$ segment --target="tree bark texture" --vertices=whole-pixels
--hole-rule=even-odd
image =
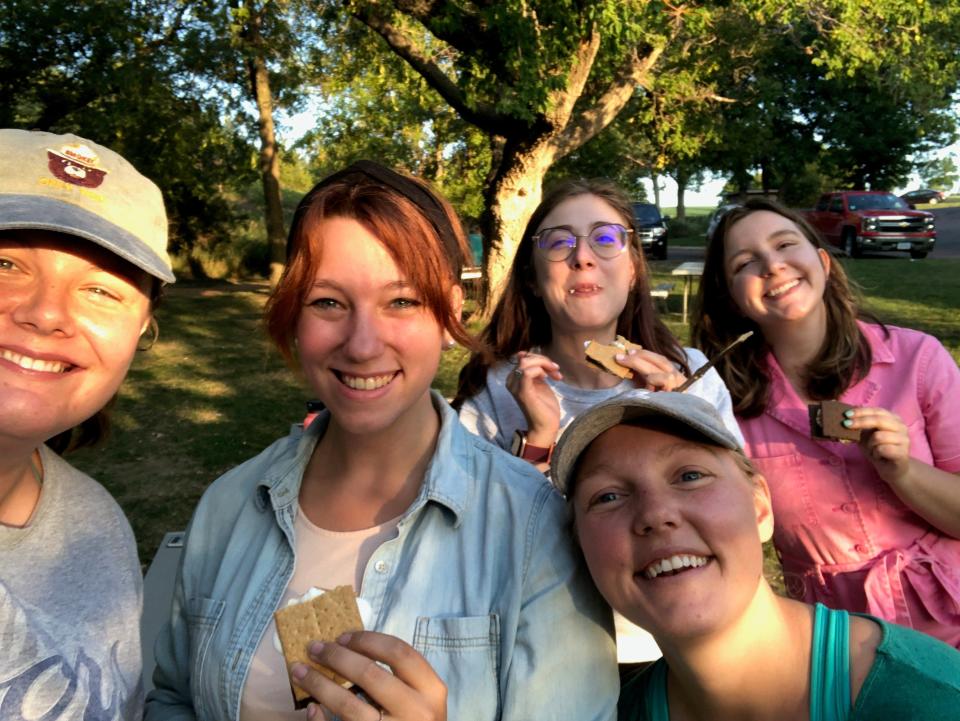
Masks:
[[[675,176],[675,180],[677,185],[677,197],[676,220],[681,221],[685,221],[686,217],[685,206],[685,192],[689,183],[689,173],[682,169],[678,169]]]
[[[265,218],[270,264],[269,270],[271,287],[275,287],[283,271],[286,257],[286,239],[281,198],[279,158],[273,118],[273,105],[268,68],[262,50],[262,38],[260,32],[260,16],[256,13],[252,3],[248,3],[251,13],[246,35],[251,54],[248,60],[251,93],[258,110],[258,132],[260,141],[259,166],[265,202]]]

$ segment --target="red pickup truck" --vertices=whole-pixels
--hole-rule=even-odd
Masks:
[[[805,211],[806,217],[828,243],[841,248],[851,257],[859,257],[864,251],[908,251],[912,258],[924,258],[933,248],[936,240],[935,217],[932,213],[912,209],[905,201],[889,192],[875,191],[838,191],[822,195],[813,210]]]

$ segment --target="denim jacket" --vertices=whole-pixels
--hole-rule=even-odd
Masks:
[[[564,502],[544,478],[528,465],[465,430],[445,401],[435,393],[433,402],[441,416],[441,432],[418,497],[399,522],[398,536],[376,549],[364,572],[360,596],[373,607],[373,629],[402,638],[423,654],[447,685],[449,721],[615,719],[618,678],[610,612],[597,593],[569,537]],[[294,525],[299,488],[306,463],[330,419],[322,415],[304,434],[291,434],[217,480],[204,494],[191,522],[175,589],[170,621],[156,643],[155,687],[147,701],[146,719],[236,719],[251,659],[294,569]]]

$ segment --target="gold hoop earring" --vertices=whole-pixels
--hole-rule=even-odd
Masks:
[[[155,344],[159,337],[159,327],[155,318],[151,317],[147,328],[140,337],[137,346],[137,351],[149,351]],[[148,339],[145,339],[148,333],[152,336]]]

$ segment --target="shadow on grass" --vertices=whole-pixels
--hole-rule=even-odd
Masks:
[[[309,394],[298,375],[287,367],[269,342],[262,321],[262,309],[268,294],[267,283],[181,282],[171,287],[157,314],[161,337],[151,350],[138,353],[112,413],[112,434],[103,446],[74,453],[68,460],[101,482],[120,503],[133,527],[142,564],[150,562],[165,531],[184,529],[202,493],[214,479],[288,433],[291,424],[302,420]],[[468,355],[464,349],[458,348],[444,354],[435,385],[446,397],[455,392],[457,376]]]
[[[307,393],[269,344],[260,320],[267,293],[267,285],[193,284],[173,285],[157,314],[162,336],[152,349],[138,354],[112,414],[113,432],[103,447],[79,451],[69,460],[104,484],[124,508],[136,534],[141,561],[149,563],[165,531],[184,529],[200,496],[212,480],[288,432],[291,423],[302,419]]]

